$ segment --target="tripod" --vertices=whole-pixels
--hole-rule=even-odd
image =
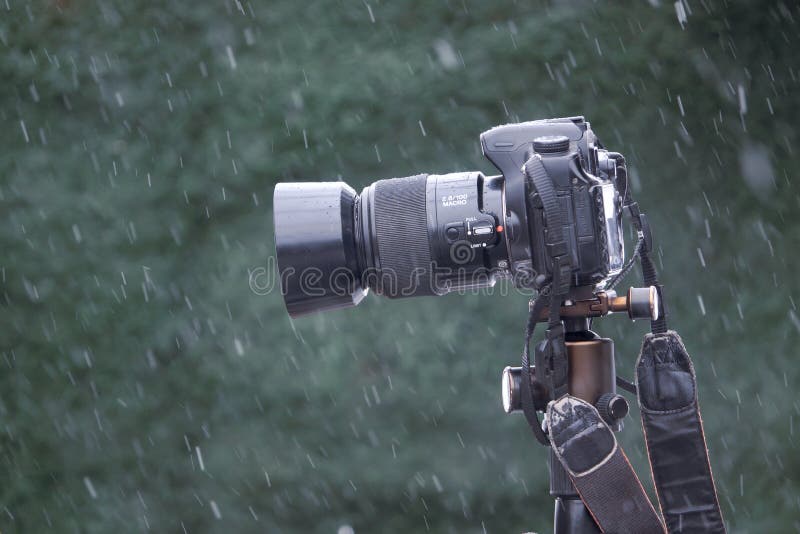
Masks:
[[[606,422],[615,431],[622,430],[622,420],[629,411],[627,400],[617,393],[613,340],[601,337],[590,330],[590,319],[614,312],[626,312],[631,319],[651,319],[658,310],[657,292],[654,288],[631,288],[626,296],[618,297],[614,292],[600,292],[596,294],[586,291],[574,293],[576,300],[568,300],[560,310],[564,323],[568,365],[568,394],[593,404]],[[554,525],[554,534],[596,534],[601,532],[576,490],[566,471],[550,447],[548,462],[550,482],[550,494],[555,498]],[[507,367],[503,373],[503,399],[506,412],[518,411],[521,407],[520,388],[521,368]],[[548,400],[546,391],[535,380],[535,367],[531,374],[534,403],[537,409],[544,411]],[[539,318],[545,321],[548,310]]]

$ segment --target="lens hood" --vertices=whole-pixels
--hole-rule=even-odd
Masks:
[[[314,312],[354,306],[360,302],[367,292],[361,285],[353,213],[357,197],[355,191],[344,182],[309,182],[305,183],[282,183],[277,185],[274,192],[274,213],[275,241],[278,269],[285,305],[290,316],[295,317]]]

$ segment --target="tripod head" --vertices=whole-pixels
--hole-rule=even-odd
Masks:
[[[627,400],[616,394],[615,388],[609,386],[620,385],[615,379],[613,353],[610,360],[602,354],[609,347],[602,343],[590,343],[601,338],[589,330],[592,319],[615,313],[626,313],[631,320],[644,319],[653,321],[659,318],[658,290],[653,286],[645,288],[630,287],[625,295],[620,296],[612,289],[595,291],[592,287],[584,286],[572,289],[560,309],[560,315],[564,321],[567,351],[570,362],[569,380],[582,393],[577,396],[595,405],[610,425],[621,428],[621,420],[628,412]],[[521,390],[522,368],[508,366],[502,371],[501,392],[504,412],[511,413],[522,410]],[[530,367],[531,390],[536,410],[544,412],[550,397],[549,392],[544,384],[536,379],[535,365]],[[550,312],[549,308],[544,308],[539,315],[538,322],[547,322]],[[604,386],[611,391],[603,391]]]

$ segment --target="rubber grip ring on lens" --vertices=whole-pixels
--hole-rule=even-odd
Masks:
[[[426,186],[428,175],[424,174],[410,177],[381,180],[374,184],[374,210],[376,249],[380,267],[374,290],[387,297],[405,297],[425,295],[435,295],[432,282],[432,264],[427,224],[426,199]]]

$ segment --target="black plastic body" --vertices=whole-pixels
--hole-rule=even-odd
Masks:
[[[618,272],[624,260],[622,235],[607,235],[602,185],[615,185],[617,161],[604,150],[583,117],[572,117],[528,122],[495,127],[481,135],[481,143],[484,155],[504,174],[506,189],[506,217],[509,230],[507,237],[510,269],[518,286],[533,286],[536,275],[552,272],[546,248],[546,227],[543,209],[537,193],[523,171],[524,164],[534,153],[533,141],[538,138],[561,136],[569,138],[569,149],[563,153],[540,153],[544,166],[555,187],[564,226],[563,230],[573,265],[573,286],[588,285],[599,285],[611,274]],[[618,192],[612,200],[616,232],[621,227],[622,207],[621,198]]]

